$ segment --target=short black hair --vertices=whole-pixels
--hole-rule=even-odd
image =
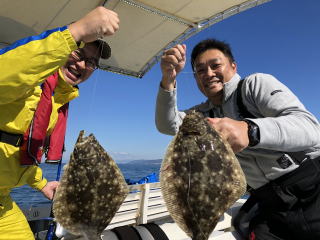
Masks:
[[[214,39],[207,39],[200,42],[193,48],[191,56],[191,62],[192,70],[194,70],[194,63],[197,57],[201,54],[207,50],[212,49],[217,49],[221,51],[229,60],[231,63],[235,62],[231,49],[231,48],[228,43]]]

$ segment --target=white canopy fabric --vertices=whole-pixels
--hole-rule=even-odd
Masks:
[[[165,49],[182,42],[198,32],[228,17],[271,0],[139,0],[107,0],[107,1],[95,0],[0,0],[0,48],[24,37],[40,33],[44,30],[66,25],[80,18],[97,6],[102,5],[118,13],[120,20],[120,30],[113,36],[105,39],[112,48],[112,55],[110,59],[100,61],[100,68],[105,70],[141,78],[158,60]]]

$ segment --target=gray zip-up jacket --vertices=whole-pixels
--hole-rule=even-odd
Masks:
[[[314,158],[320,156],[320,126],[315,116],[306,110],[304,106],[294,94],[284,85],[271,75],[259,73],[248,76],[245,79],[242,88],[242,101],[246,107],[256,118],[247,118],[259,125],[260,133],[260,143],[253,147],[249,147],[236,155],[246,176],[248,184],[255,189],[284,174],[293,170],[298,167],[295,160],[303,161],[308,158]],[[224,89],[223,102],[221,106],[214,106],[208,100],[185,111],[178,111],[177,107],[176,90],[171,91],[167,91],[160,87],[157,98],[156,111],[156,125],[159,131],[164,134],[173,135],[177,133],[187,111],[191,109],[195,109],[203,112],[205,116],[209,116],[210,109],[212,109],[215,117],[227,117],[236,120],[242,120],[239,111],[237,103],[237,86],[240,79],[239,75],[235,74],[231,80],[224,84]]]

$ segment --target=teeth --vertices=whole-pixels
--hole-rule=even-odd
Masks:
[[[69,73],[70,72],[75,75],[78,75],[78,72],[77,71],[73,69],[69,69]]]
[[[210,82],[205,85],[210,86],[211,86],[220,82],[216,81],[213,81],[215,82]]]
[[[77,77],[80,77],[81,75],[82,74],[78,73],[78,71],[72,68],[68,68],[68,70],[69,72]]]

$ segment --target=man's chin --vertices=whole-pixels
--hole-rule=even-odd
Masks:
[[[222,91],[223,89],[223,85],[221,84],[216,84],[212,85],[208,87],[206,87],[205,91],[209,93],[211,92],[213,93]]]
[[[75,81],[68,78],[66,78],[66,82],[72,86],[76,86],[78,84],[79,80],[75,80]]]
[[[221,87],[211,87],[213,88],[206,89],[206,96],[216,96],[221,94],[223,90],[223,88]]]
[[[77,78],[65,69],[63,70],[65,71],[62,71],[65,81],[66,82],[71,85],[73,86],[77,85],[78,80],[79,82],[78,78]]]

